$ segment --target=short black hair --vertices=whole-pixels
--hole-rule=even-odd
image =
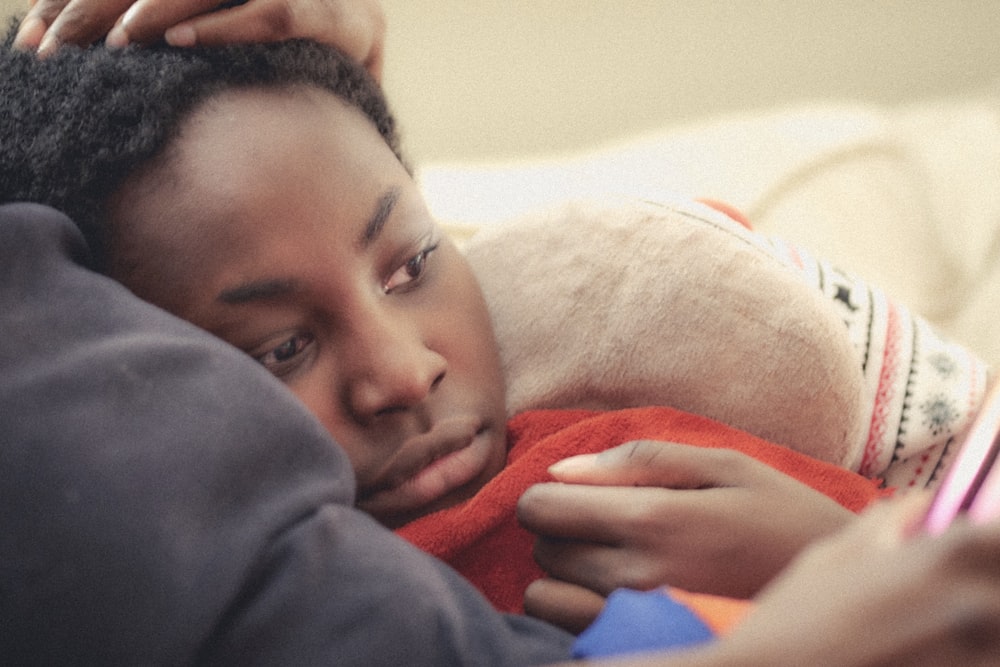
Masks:
[[[250,88],[279,88],[304,84],[329,91],[368,117],[403,164],[395,123],[380,88],[361,66],[331,47],[304,40],[210,48],[130,47],[122,49],[64,47],[45,59],[11,48],[12,31],[0,56],[0,202],[30,201],[58,208],[76,222],[89,243],[98,269],[106,268],[108,235],[106,205],[130,174],[159,155],[177,135],[184,120],[205,100],[226,90]]]

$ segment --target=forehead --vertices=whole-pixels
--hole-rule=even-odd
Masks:
[[[276,172],[281,165],[293,165],[300,171],[325,171],[345,174],[370,172],[369,162],[380,162],[379,169],[387,169],[385,161],[396,162],[395,157],[371,121],[358,110],[327,91],[305,86],[275,89],[252,89],[227,91],[212,98],[195,110],[184,125],[170,152],[170,160],[189,184],[210,186],[224,192],[227,185],[240,186],[245,179],[256,179],[262,171]]]
[[[214,96],[192,113],[162,159],[127,182],[112,201],[113,265],[118,259],[117,276],[122,282],[155,281],[167,276],[176,281],[189,279],[215,260],[219,248],[231,253],[282,232],[282,226],[297,225],[302,232],[308,224],[329,226],[368,218],[376,200],[397,183],[409,180],[409,175],[368,117],[327,91],[300,85],[292,88],[231,90]]]

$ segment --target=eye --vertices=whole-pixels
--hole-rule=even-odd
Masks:
[[[412,257],[402,266],[393,273],[383,286],[384,291],[388,293],[417,283],[424,274],[429,256],[433,252],[438,248],[437,243],[424,249]]]
[[[303,352],[313,344],[313,337],[308,334],[295,334],[283,340],[276,346],[259,355],[252,355],[254,359],[274,375],[280,378],[294,371],[303,360]]]

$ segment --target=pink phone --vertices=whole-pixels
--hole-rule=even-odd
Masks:
[[[955,460],[938,490],[924,520],[924,527],[930,534],[941,534],[958,514],[964,513],[974,522],[983,522],[1000,514],[1000,466],[994,466],[1000,452],[1000,382],[988,392],[981,411],[974,421],[963,443]]]

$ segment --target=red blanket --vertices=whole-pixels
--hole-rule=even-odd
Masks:
[[[551,480],[546,468],[557,461],[576,454],[599,452],[631,440],[650,439],[740,450],[794,477],[833,498],[852,511],[858,511],[885,493],[874,481],[828,463],[818,461],[781,446],[776,445],[706,418],[665,407],[649,407],[607,412],[576,410],[532,410],[513,417],[508,424],[510,450],[508,466],[468,502],[423,517],[397,530],[400,535],[422,549],[446,561],[477,586],[496,607],[503,611],[522,612],[523,593],[530,582],[544,575],[532,558],[534,536],[519,526],[515,516],[516,501],[531,484]]]

